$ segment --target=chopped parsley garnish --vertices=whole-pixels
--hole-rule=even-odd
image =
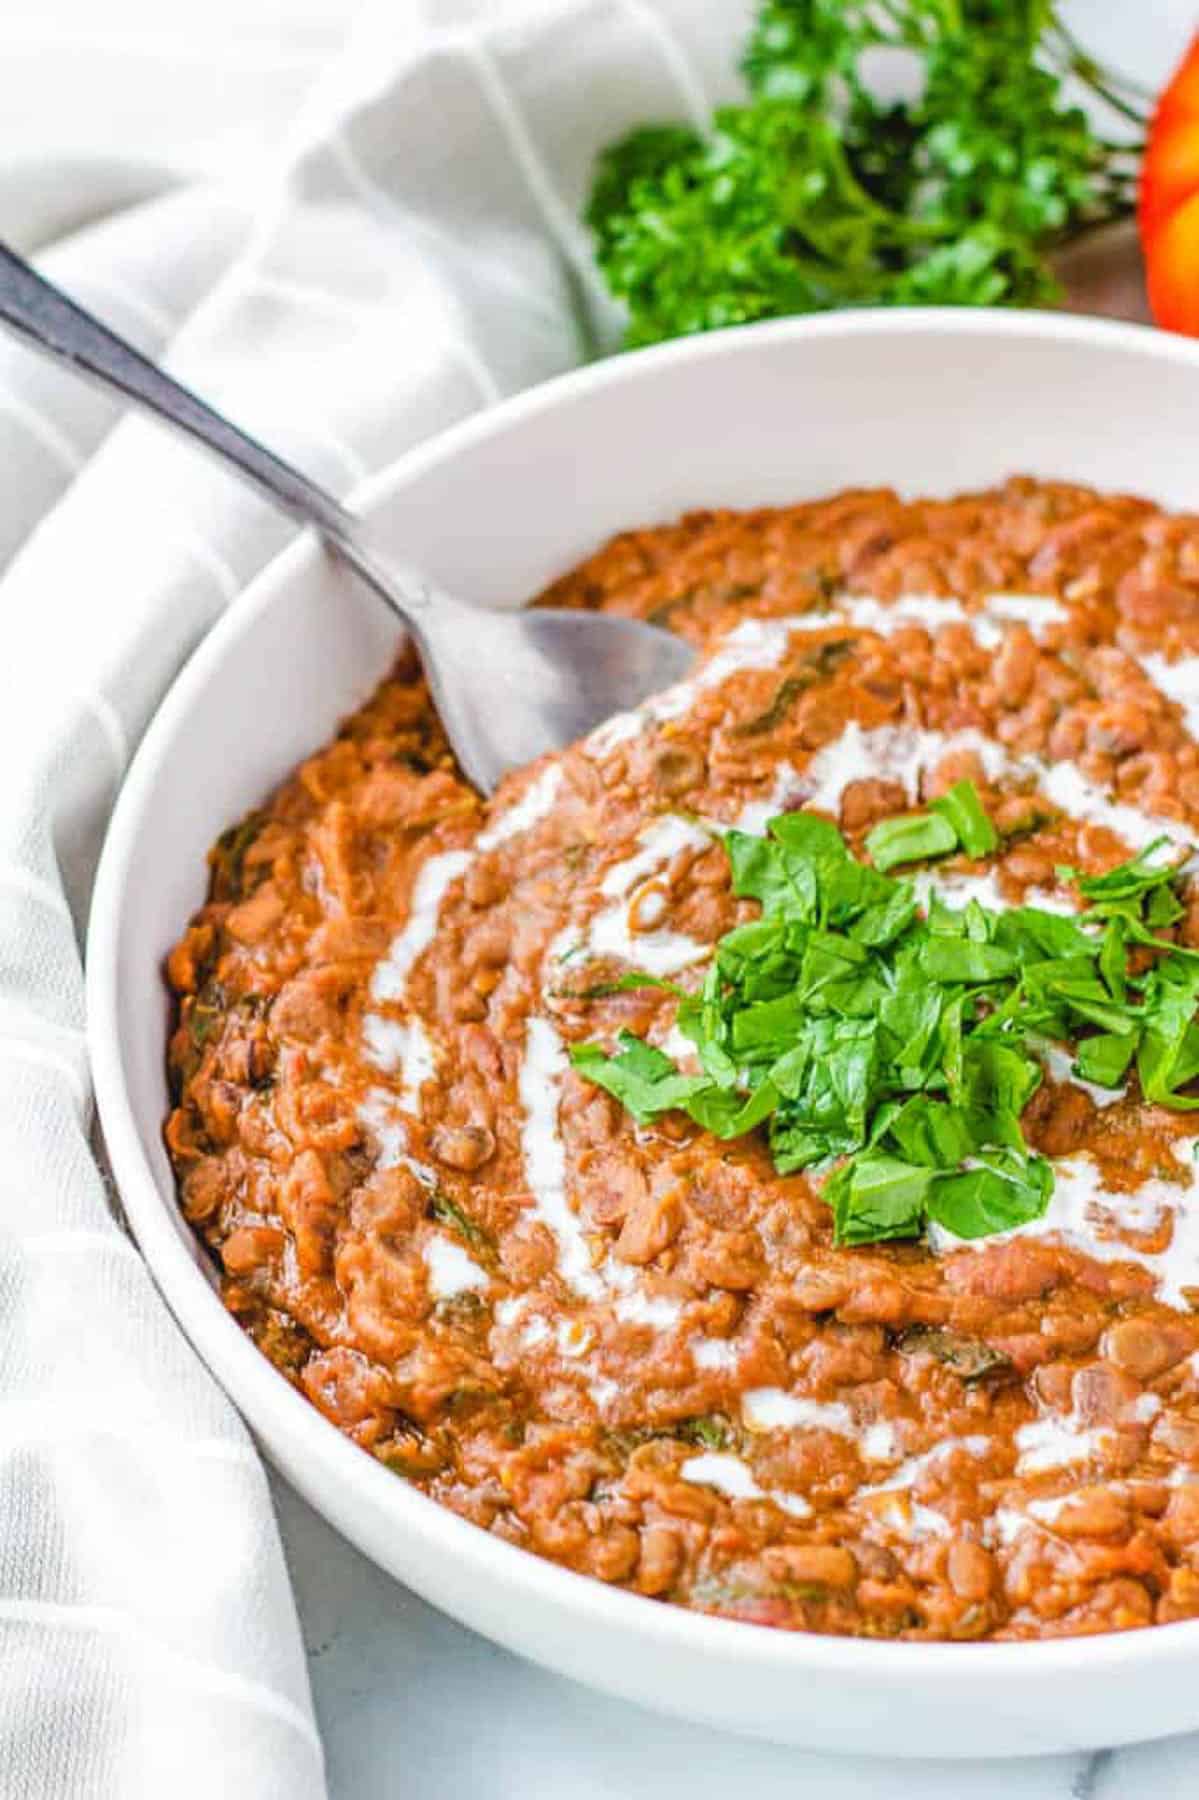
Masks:
[[[950,823],[963,850],[969,857],[980,858],[991,854],[998,846],[998,834],[983,807],[973,783],[962,779],[932,803],[932,812],[943,817]]]
[[[244,865],[247,852],[263,827],[264,819],[262,813],[254,812],[221,834],[209,856],[212,873],[213,898],[224,900],[238,900],[244,896],[245,872]]]
[[[760,0],[741,67],[749,90],[745,103],[721,106],[703,126],[649,123],[606,148],[598,161],[587,209],[599,266],[610,291],[628,310],[628,345],[788,314],[867,305],[1044,305],[1060,296],[1052,255],[1066,240],[1135,210],[1136,146],[1114,141],[1072,101],[1080,87],[1141,126],[1142,105],[1070,39],[1048,0]]]
[[[722,1140],[763,1128],[778,1173],[827,1168],[822,1194],[833,1210],[836,1240],[849,1245],[917,1235],[931,1220],[961,1238],[978,1238],[1041,1217],[1053,1192],[1053,1166],[1025,1142],[1020,1117],[1044,1077],[1036,1047],[1048,1039],[1072,1045],[1079,1077],[1115,1089],[1135,1065],[1145,1099],[1175,1108],[1199,1108],[1199,953],[1154,935],[1181,917],[1179,861],[1162,859],[1163,837],[1129,862],[1097,878],[1062,870],[1087,905],[1071,918],[1028,905],[996,913],[973,901],[958,911],[933,894],[923,912],[913,883],[884,874],[884,867],[961,848],[974,855],[995,847],[994,831],[971,782],[961,782],[931,812],[877,826],[866,840],[876,866],[857,860],[834,825],[809,813],[773,818],[763,838],[732,829],[723,835],[736,896],[759,901],[762,915],[720,939],[699,993],[676,988],[678,1029],[694,1044],[700,1071],[685,1073],[661,1050],[622,1030],[614,1053],[585,1042],[570,1052],[577,1071],[615,1096],[641,1122],[677,1108]],[[622,987],[651,980],[627,975]]]
[[[457,1233],[473,1252],[482,1259],[495,1258],[495,1242],[489,1233],[472,1219],[459,1204],[441,1190],[437,1189],[432,1192],[429,1202],[429,1214],[442,1226]]]
[[[894,866],[949,854],[958,848],[958,836],[951,821],[942,814],[925,813],[893,818],[880,822],[867,836],[866,847],[876,868],[884,873]]]
[[[950,1327],[916,1324],[901,1329],[895,1340],[897,1348],[906,1355],[925,1354],[952,1370],[966,1385],[1004,1380],[1016,1374],[1015,1365],[1007,1354],[983,1340]]]

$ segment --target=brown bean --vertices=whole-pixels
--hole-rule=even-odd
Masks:
[[[643,1529],[641,1535],[640,1558],[637,1570],[637,1586],[643,1593],[655,1595],[665,1592],[674,1582],[682,1566],[683,1548],[679,1533],[667,1524],[653,1523]]]
[[[351,1222],[355,1230],[366,1235],[401,1237],[412,1229],[427,1211],[428,1191],[406,1167],[398,1165],[377,1170],[353,1193],[350,1203]]]
[[[848,1589],[856,1584],[858,1572],[854,1556],[846,1549],[834,1545],[778,1545],[764,1551],[763,1560],[772,1577],[798,1583],[838,1589]]]
[[[431,1135],[431,1149],[437,1160],[454,1169],[468,1173],[476,1171],[493,1156],[496,1147],[494,1134],[486,1126],[470,1125],[438,1126]]]
[[[1167,1594],[1159,1600],[1157,1618],[1158,1623],[1167,1623],[1199,1616],[1199,1572],[1185,1566],[1172,1569]]]
[[[236,1190],[236,1180],[230,1178],[224,1159],[216,1157],[204,1157],[189,1170],[182,1184],[183,1209],[187,1218],[193,1223],[200,1223],[211,1219],[225,1201],[232,1198]]]
[[[1011,852],[1003,863],[1004,873],[1013,881],[1021,886],[1053,886],[1056,881],[1056,857],[1049,852],[1029,846]]]
[[[876,779],[864,779],[848,783],[841,797],[840,822],[843,832],[857,833],[875,822],[906,810],[909,804],[909,798],[903,786],[895,781]]]
[[[509,883],[499,860],[493,856],[480,856],[472,863],[465,876],[463,884],[464,894],[472,906],[482,909],[498,905],[508,892]]]
[[[1086,717],[1081,710],[1073,709],[1061,715],[1053,725],[1049,733],[1048,748],[1051,757],[1056,760],[1075,760],[1080,757],[1086,743],[1087,727]],[[1014,748],[1031,749],[1036,746],[1032,743],[1013,745]]]
[[[877,1582],[892,1582],[899,1576],[900,1566],[895,1554],[883,1546],[864,1541],[856,1547],[856,1557],[863,1575]]]
[[[396,1395],[392,1379],[358,1351],[341,1346],[316,1352],[306,1364],[301,1376],[302,1385],[310,1400],[337,1425],[368,1446],[387,1434],[395,1423]]]
[[[1125,1418],[1141,1391],[1140,1383],[1124,1372],[1104,1363],[1097,1363],[1076,1372],[1072,1386],[1073,1402],[1083,1426],[1115,1427]]]
[[[803,697],[797,709],[796,725],[799,741],[807,748],[816,749],[838,737],[844,725],[844,698],[838,693],[832,693],[818,686]]]
[[[922,783],[922,797],[929,801],[940,797],[961,780],[968,779],[980,788],[986,786],[986,773],[981,759],[976,752],[969,750],[952,751],[941,758],[933,768],[926,773]]]
[[[672,1243],[681,1228],[683,1217],[681,1198],[677,1192],[671,1190],[661,1194],[645,1193],[634,1200],[625,1218],[614,1248],[616,1255],[625,1262],[643,1264],[650,1262]]]
[[[729,1231],[711,1230],[697,1247],[694,1257],[695,1272],[699,1279],[713,1286],[737,1291],[753,1289],[762,1274],[762,1251],[760,1239],[755,1231]]]
[[[1127,1536],[1133,1522],[1128,1499],[1109,1488],[1091,1486],[1079,1489],[1056,1516],[1052,1527],[1061,1537],[1111,1539]]]
[[[427,1314],[430,1304],[426,1264],[412,1248],[397,1249],[384,1242],[351,1238],[340,1245],[335,1260],[335,1278],[340,1292],[345,1296],[346,1318],[358,1346],[381,1363],[392,1364],[414,1345],[414,1326]]]
[[[336,1219],[336,1200],[321,1158],[315,1150],[305,1149],[298,1154],[282,1184],[279,1202],[280,1215],[295,1239],[297,1260],[302,1272],[309,1275],[321,1274],[329,1267],[331,1239]]]
[[[999,800],[992,809],[993,822],[1001,836],[1012,837],[1033,831],[1046,815],[1047,807],[1033,795],[1008,795]]]
[[[283,916],[286,909],[285,900],[270,880],[260,883],[251,896],[226,914],[225,926],[230,935],[245,944],[257,944],[267,936]]]
[[[1010,709],[1023,705],[1032,690],[1038,667],[1038,650],[1034,639],[1026,627],[1018,626],[1006,635],[994,658],[992,673],[1000,704]]]
[[[1174,1490],[1161,1523],[1162,1531],[1167,1543],[1186,1553],[1191,1552],[1199,1537],[1199,1483],[1190,1482]]]
[[[463,947],[463,962],[467,969],[501,967],[508,960],[511,944],[510,930],[504,919],[489,917],[480,923],[468,936]]]
[[[958,1598],[979,1603],[991,1594],[995,1580],[996,1572],[994,1560],[985,1548],[968,1539],[956,1539],[950,1544],[947,1556],[946,1571],[951,1585]]]
[[[601,1580],[609,1582],[622,1581],[632,1574],[638,1563],[641,1545],[637,1532],[627,1525],[616,1523],[608,1525],[600,1534],[589,1537],[586,1552],[586,1571]]]
[[[557,1247],[552,1234],[544,1224],[534,1221],[519,1225],[503,1237],[500,1252],[501,1264],[505,1272],[516,1285],[532,1285],[554,1268],[557,1260]]]
[[[686,740],[676,740],[659,749],[653,759],[652,774],[655,785],[662,793],[673,797],[703,786],[707,773],[706,758],[699,746]]]
[[[1143,1582],[1127,1577],[1121,1577],[1101,1584],[1092,1591],[1085,1609],[1087,1629],[1122,1630],[1150,1624],[1154,1613],[1154,1603]]]
[[[262,1225],[249,1225],[235,1228],[221,1245],[221,1255],[224,1266],[231,1275],[242,1277],[271,1262],[282,1250],[285,1240],[284,1232],[276,1226]]]
[[[1151,723],[1143,708],[1125,700],[1104,705],[1092,714],[1087,724],[1087,744],[1089,749],[1121,757],[1130,755],[1141,749],[1148,741],[1152,731]]]
[[[1172,1326],[1169,1322],[1140,1317],[1131,1317],[1118,1322],[1107,1331],[1103,1343],[1104,1355],[1122,1371],[1140,1381],[1150,1381],[1182,1359],[1194,1346],[1194,1334],[1183,1327]]]
[[[270,1022],[274,1033],[313,1043],[325,1035],[337,1036],[342,1028],[347,997],[359,978],[354,963],[326,965],[300,973],[284,985],[271,1007]]]
[[[1078,1086],[1046,1084],[1038,1092],[1026,1111],[1023,1122],[1030,1141],[1047,1156],[1058,1157],[1068,1155],[1080,1147],[1096,1114],[1096,1106],[1089,1094]]]
[[[872,1273],[865,1276],[839,1309],[840,1318],[850,1322],[867,1322],[895,1326],[906,1323],[909,1317],[909,1295],[907,1289],[898,1281],[881,1274]]]
[[[800,1271],[793,1281],[791,1297],[795,1304],[810,1312],[817,1313],[837,1310],[849,1297],[854,1284],[846,1272],[816,1267],[810,1267]]]
[[[598,1226],[621,1225],[630,1212],[649,1201],[648,1177],[640,1166],[613,1158],[610,1164],[599,1164],[594,1179],[589,1179],[584,1193],[581,1197],[588,1218]]]
[[[190,927],[181,942],[174,947],[167,958],[166,967],[167,978],[173,990],[180,994],[194,992],[201,979],[201,968],[211,952],[215,934],[212,924],[201,924]]]
[[[990,1300],[1012,1302],[1036,1299],[1048,1292],[1059,1280],[1061,1271],[1059,1256],[1053,1246],[1030,1240],[1016,1240],[983,1248],[948,1260],[946,1273],[949,1284],[956,1291]]]

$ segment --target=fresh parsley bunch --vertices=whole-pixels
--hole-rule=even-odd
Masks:
[[[1053,1167],[1024,1141],[1020,1116],[1044,1077],[1037,1047],[1047,1039],[1072,1045],[1080,1077],[1115,1089],[1135,1064],[1143,1098],[1172,1108],[1199,1109],[1199,954],[1157,935],[1182,917],[1177,863],[1160,857],[1164,839],[1106,875],[1073,879],[1087,907],[1073,918],[1028,905],[996,913],[974,902],[957,911],[933,896],[924,911],[911,880],[890,878],[882,868],[954,852],[983,857],[997,846],[994,830],[971,783],[962,781],[927,813],[885,821],[866,840],[874,866],[855,859],[833,824],[796,812],[772,820],[765,838],[730,830],[724,837],[735,895],[760,902],[761,916],[722,937],[697,995],[676,988],[679,1028],[695,1045],[701,1073],[684,1073],[664,1052],[624,1032],[613,1055],[593,1043],[574,1047],[573,1065],[643,1121],[678,1108],[722,1140],[764,1128],[779,1173],[829,1167],[822,1194],[833,1209],[837,1242],[850,1244],[917,1235],[929,1220],[966,1239],[1029,1222],[1044,1213],[1053,1189]],[[629,975],[621,985],[671,985]]]
[[[1075,233],[1134,210],[1136,151],[1103,138],[1061,92],[1065,73],[1074,74],[1130,118],[1140,115],[1066,36],[1045,0],[763,0],[742,64],[752,99],[717,110],[706,132],[680,126],[647,126],[608,148],[600,158],[586,215],[609,289],[627,306],[629,345],[775,316],[847,306],[906,304],[1042,304],[1058,296],[1048,254]],[[905,63],[911,92],[904,100],[885,99],[870,68],[881,50]]]

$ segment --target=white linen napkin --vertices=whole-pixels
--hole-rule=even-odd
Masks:
[[[92,1148],[80,946],[96,858],[123,770],[169,680],[206,630],[292,529],[216,466],[5,339],[0,345],[0,556],[5,678],[0,718],[0,1703],[0,1787],[16,1800],[156,1795],[313,1800],[326,1791],[295,1614],[262,1469],[236,1416],[179,1334],[111,1208]],[[106,161],[0,172],[0,230],[27,240],[48,225],[126,209],[64,241],[42,259],[51,276],[313,475],[343,495],[421,438],[481,406],[615,346],[620,326],[593,272],[579,214],[596,148],[643,119],[700,116],[730,85],[749,0],[383,0],[366,9],[283,142],[216,183],[172,188],[160,154],[141,170],[130,144]],[[186,82],[164,56],[154,79]]]
[[[295,1614],[262,1469],[237,1417],[183,1340],[112,1212],[92,1149],[80,948],[96,855],[126,763],[172,675],[207,628],[289,535],[291,527],[219,468],[7,339],[0,342],[0,457],[7,476],[0,525],[7,677],[0,723],[0,1501],[0,1782],[7,1796],[229,1795],[310,1800],[325,1789]],[[595,148],[626,124],[705,108],[711,74],[730,70],[746,9],[684,0],[458,0],[417,11],[390,3],[369,7],[275,158],[222,185],[170,191],[72,237],[42,259],[47,273],[339,494],[432,431],[615,342],[619,326],[591,270],[578,212]],[[32,193],[0,185],[0,231],[70,211],[42,168]],[[115,204],[162,183],[112,163]],[[102,213],[103,177],[91,170],[84,212]]]

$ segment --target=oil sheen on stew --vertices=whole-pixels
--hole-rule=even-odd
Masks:
[[[717,824],[759,832],[771,815],[806,808],[836,822],[857,855],[870,828],[970,779],[999,837],[993,855],[944,857],[916,872],[924,895],[1070,912],[1077,902],[1058,870],[1106,871],[1163,834],[1182,848],[1199,837],[1199,516],[1171,516],[1140,500],[1021,478],[982,494],[910,503],[882,489],[755,513],[712,512],[620,536],[552,588],[552,603],[646,617],[684,634],[706,654],[694,679],[478,798],[457,771],[415,663],[404,658],[366,704],[212,853],[210,897],[168,959],[177,1010],[169,1054],[175,1107],[165,1128],[185,1213],[216,1259],[226,1304],[266,1357],[366,1453],[482,1529],[596,1579],[684,1607],[778,1628],[899,1639],[1028,1639],[1147,1626],[1199,1615],[1199,1112],[1147,1104],[1134,1074],[1117,1090],[1082,1085],[1053,1043],[1022,1129],[1056,1172],[1049,1212],[1028,1226],[965,1243],[947,1236],[838,1249],[817,1171],[779,1176],[760,1132],[722,1143],[675,1111],[643,1124],[571,1066],[570,1047],[631,1032],[687,1062],[670,989],[615,986],[631,969],[694,990],[718,938],[757,908],[733,897]],[[1199,947],[1199,875],[1169,936]]]

